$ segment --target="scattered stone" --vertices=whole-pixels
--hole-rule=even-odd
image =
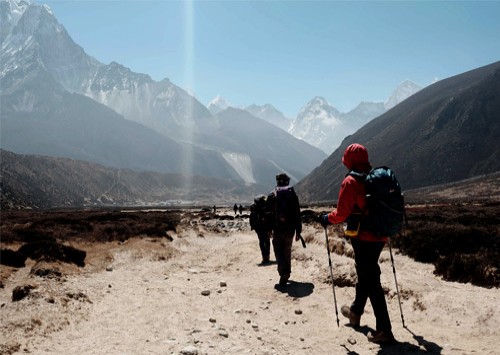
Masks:
[[[221,281],[220,283],[220,287],[226,287],[227,285],[228,284],[224,281]]]
[[[110,272],[113,271],[113,267],[112,266],[108,266],[107,268],[106,266],[106,271]]]
[[[223,337],[228,338],[229,335],[227,331],[223,330],[220,330],[219,333],[219,335]]]
[[[253,325],[252,323],[252,327],[253,329],[257,329],[260,327],[258,325],[254,323]]]
[[[20,349],[21,345],[17,343],[11,342],[4,344],[0,344],[0,353],[3,354],[12,354],[17,353]]]
[[[197,348],[191,345],[184,348],[180,351],[180,354],[185,355],[197,355],[198,353],[198,352]]]
[[[248,318],[246,321],[247,324],[250,324],[251,322],[250,318],[249,320]]]
[[[211,295],[209,294],[212,293],[208,290],[204,290],[200,293],[205,296]]]
[[[356,344],[356,340],[351,336],[348,338],[348,342],[352,345],[355,345]]]
[[[210,317],[209,322],[214,323],[216,323],[216,319],[215,318],[211,318]]]
[[[295,314],[300,315],[303,313],[301,309],[296,309],[295,312]]]
[[[306,340],[305,339],[301,337],[299,338],[301,342],[302,340],[302,342]]]
[[[194,269],[190,269],[189,268],[188,273],[193,274],[197,274],[200,272],[198,270]]]
[[[59,279],[62,275],[62,273],[56,268],[45,268],[36,266],[31,269],[30,274],[41,277],[45,278],[54,279]]]
[[[82,302],[92,303],[88,297],[85,293],[81,292],[75,293],[69,292],[65,295],[71,299],[73,299]]]

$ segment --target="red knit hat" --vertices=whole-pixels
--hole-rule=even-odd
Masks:
[[[348,146],[345,151],[342,159],[342,163],[350,170],[353,170],[361,172],[367,172],[371,170],[371,165],[368,158],[368,153],[366,149],[362,144],[355,143]]]

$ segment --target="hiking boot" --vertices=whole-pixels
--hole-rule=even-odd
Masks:
[[[383,344],[391,343],[395,341],[395,339],[391,330],[386,330],[388,331],[379,331],[369,332],[367,336],[368,340],[369,341],[374,343]]]
[[[288,280],[290,276],[290,274],[285,274],[281,276],[279,281],[279,285],[283,287],[285,287],[287,284]]]
[[[358,315],[351,311],[350,307],[346,305],[343,305],[341,308],[341,312],[343,316],[349,319],[349,325],[353,327],[359,327],[360,323],[360,315]]]

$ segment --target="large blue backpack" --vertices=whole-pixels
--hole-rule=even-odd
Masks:
[[[349,175],[362,180],[364,184],[366,192],[366,211],[361,221],[361,229],[374,233],[375,235],[391,237],[401,232],[405,214],[404,198],[401,192],[401,188],[397,179],[393,171],[387,167],[383,166],[372,169],[368,174],[361,174],[352,170]]]

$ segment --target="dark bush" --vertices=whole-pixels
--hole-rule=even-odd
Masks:
[[[31,292],[31,290],[35,288],[35,286],[29,285],[25,285],[21,286],[18,286],[14,288],[12,295],[12,301],[15,302],[19,301],[23,299],[28,296]]]
[[[25,266],[25,262],[27,258],[27,257],[17,252],[9,249],[2,249],[4,248],[0,249],[0,264],[17,268],[20,268]]]
[[[469,282],[475,285],[486,287],[499,287],[499,257],[500,243],[499,228],[500,223],[499,214],[500,206],[496,205],[487,206],[467,205],[449,206],[437,206],[413,208],[408,208],[409,226],[404,232],[402,237],[393,238],[393,245],[399,248],[401,252],[420,262],[432,263],[436,266],[435,273],[450,281]]]
[[[85,266],[85,262],[86,252],[72,247],[63,245],[52,241],[40,241],[24,244],[18,251],[18,253],[37,261],[60,261],[68,263],[72,263],[82,267]]]
[[[500,282],[498,270],[500,266],[500,253],[495,253],[483,251],[473,254],[457,254],[440,257],[436,263],[435,274],[443,276],[447,280],[452,280],[464,283],[471,283],[475,285],[489,288],[492,287],[500,287]]]

